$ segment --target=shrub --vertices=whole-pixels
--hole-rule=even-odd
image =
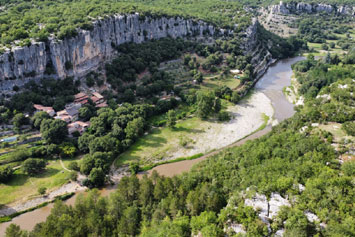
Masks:
[[[230,114],[226,111],[221,111],[217,114],[219,115],[217,116],[219,121],[229,121],[231,119]]]
[[[187,147],[189,143],[191,143],[193,140],[189,138],[184,136],[180,136],[179,139],[179,145],[183,147]]]
[[[13,174],[13,172],[14,172],[12,168],[8,166],[9,167],[0,168],[0,183],[4,183],[8,182],[11,178]]]
[[[138,163],[136,162],[131,162],[129,166],[130,171],[132,175],[133,175],[137,174],[140,170],[140,167]]]
[[[45,188],[47,187],[40,187],[38,188],[38,192],[40,195],[44,195],[45,194],[47,189]]]
[[[75,161],[73,161],[69,163],[68,167],[70,170],[79,171],[80,169],[78,163]]]
[[[342,128],[347,134],[351,136],[355,136],[355,122],[353,121],[347,121],[349,122],[344,122],[346,123],[342,124]]]
[[[77,181],[77,176],[78,176],[77,172],[71,172],[69,175],[70,180],[75,181]]]
[[[355,175],[355,161],[347,161],[346,163],[345,161],[341,168],[345,175],[351,176]]]
[[[39,173],[43,170],[44,170],[45,166],[46,166],[46,162],[43,160],[39,159],[29,158],[24,162],[22,167],[24,172],[28,174],[29,175],[33,175]]]

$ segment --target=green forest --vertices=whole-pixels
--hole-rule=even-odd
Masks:
[[[70,1],[58,1],[48,0],[44,1],[36,0],[32,1],[0,0],[0,6],[4,6],[0,9],[0,28],[1,44],[9,46],[14,40],[21,40],[20,45],[26,45],[31,44],[29,37],[41,41],[46,41],[51,34],[55,35],[60,39],[75,36],[78,28],[87,29],[91,29],[93,20],[101,16],[120,13],[127,14],[139,12],[142,17],[147,16],[157,17],[162,16],[176,17],[177,16],[205,21],[223,28],[233,28],[237,23],[239,31],[243,29],[250,23],[250,15],[243,10],[243,5],[248,5],[257,6],[261,4],[270,4],[274,1],[232,1],[220,0],[216,1],[210,0],[177,1],[159,0],[152,0],[148,1],[142,0],[110,0],[98,1],[92,0]],[[347,2],[334,0],[334,1],[326,0],[328,1],[315,1],[333,4],[354,4],[351,0]]]
[[[325,123],[337,121],[345,124],[345,130],[351,134],[353,130],[353,122],[355,114],[353,97],[354,85],[354,50],[343,58],[332,60],[322,59],[317,61],[311,56],[293,66],[301,87],[300,93],[305,95],[305,105],[297,107],[295,116],[274,127],[270,133],[263,137],[249,142],[242,146],[228,149],[198,164],[188,173],[171,178],[161,177],[157,173],[138,179],[135,175],[123,178],[114,193],[107,198],[100,197],[95,189],[85,196],[78,198],[74,207],[67,206],[60,202],[56,203],[47,221],[36,226],[29,236],[85,236],[89,235],[100,236],[189,236],[200,233],[204,236],[224,236],[224,231],[231,222],[242,223],[249,236],[264,236],[268,234],[267,225],[258,218],[258,212],[245,204],[246,196],[242,194],[248,189],[251,194],[256,192],[269,197],[274,191],[291,200],[291,206],[282,208],[276,217],[271,220],[271,234],[282,228],[287,236],[355,236],[354,192],[355,162],[350,160],[340,165],[338,157],[346,152],[346,142],[341,144],[345,148],[335,151],[331,145],[334,138],[332,134],[313,128],[311,122]],[[7,236],[27,236],[25,232],[13,225],[7,231]],[[318,215],[319,221],[311,222],[304,216],[306,211]],[[316,95],[330,94],[330,99],[326,102]],[[298,188],[298,184],[305,187],[304,192]],[[325,223],[326,227],[321,227],[319,223]],[[308,128],[301,132],[303,127]]]
[[[184,38],[163,38],[139,43],[111,44],[115,55],[81,78],[69,77],[57,80],[51,58],[47,63],[44,77],[32,80],[22,86],[13,85],[9,94],[0,94],[0,209],[39,198],[49,200],[30,210],[55,202],[49,217],[29,232],[12,223],[6,230],[6,237],[53,236],[273,236],[281,232],[285,236],[355,236],[355,162],[354,158],[355,126],[355,35],[353,19],[349,16],[314,14],[297,16],[286,24],[296,32],[286,39],[267,30],[260,24],[255,24],[256,32],[246,32],[259,7],[280,3],[274,0],[54,0],[0,0],[0,55],[6,47],[31,45],[31,39],[48,43],[51,36],[59,40],[76,36],[79,29],[91,30],[93,21],[117,14],[140,14],[140,19],[163,17],[184,17],[194,21],[203,20],[217,27],[234,30],[232,34],[208,36],[204,39],[190,35]],[[282,91],[295,104],[295,115],[277,125],[276,117],[262,113],[247,117],[249,123],[258,119],[262,122],[247,132],[246,137],[265,130],[267,134],[239,145],[231,144],[187,155],[183,153],[198,146],[192,136],[219,142],[206,132],[224,126],[236,120],[244,108],[253,109],[252,99],[257,90],[252,90],[260,76],[273,62],[304,55],[304,59],[292,65],[292,85]],[[160,165],[185,160],[189,161],[202,156],[209,158],[197,164],[188,172],[167,178],[154,171],[147,176],[141,173]],[[261,216],[262,208],[253,208],[249,203],[258,197],[265,197],[268,213],[275,195],[288,202],[273,217],[265,219]],[[66,205],[62,200],[74,194],[77,190],[58,196],[54,200],[45,199],[66,184],[76,184],[87,191],[78,195],[74,206]],[[79,91],[88,95],[69,121],[40,110],[36,105],[45,106],[55,114],[71,110],[77,101]],[[354,5],[353,0],[306,0],[302,2]],[[115,184],[115,191],[103,198],[100,189],[109,184]],[[0,217],[0,223],[8,221],[27,210]],[[69,132],[75,122],[87,125],[85,129]],[[67,70],[76,66],[67,60],[64,65]],[[232,142],[243,141],[244,133],[239,140],[226,136]],[[123,178],[117,181],[114,176],[116,171]],[[104,107],[98,106],[97,100],[104,101]],[[144,155],[131,152],[139,149]],[[240,233],[235,233],[234,228],[241,229]]]
[[[0,10],[0,27],[1,43],[6,45],[16,40],[22,40],[26,46],[29,42],[29,37],[45,42],[50,34],[55,34],[59,39],[75,36],[77,28],[88,29],[92,29],[92,21],[101,16],[116,14],[127,14],[139,12],[142,17],[147,16],[158,17],[165,16],[174,17],[178,16],[198,20],[202,20],[221,27],[229,28],[238,23],[241,30],[250,23],[250,17],[247,16],[238,2],[221,0],[217,1],[211,0],[178,1],[158,0],[149,1],[139,0],[121,0],[123,1],[109,0],[99,1],[93,0],[71,1],[58,1],[48,0],[44,1],[36,0],[31,2],[25,1],[3,1],[0,5],[4,5],[4,9]]]

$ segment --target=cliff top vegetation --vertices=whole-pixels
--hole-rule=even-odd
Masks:
[[[250,24],[250,17],[246,16],[241,4],[235,1],[215,0],[172,1],[164,0],[151,0],[147,1],[141,0],[105,0],[101,1],[91,0],[85,0],[71,1],[63,0],[59,1],[47,0],[44,1],[36,0],[30,2],[21,0],[0,0],[0,27],[1,43],[6,45],[16,40],[21,40],[23,45],[30,44],[29,38],[33,38],[40,41],[45,41],[52,34],[62,38],[75,36],[77,28],[88,29],[92,29],[92,22],[99,17],[120,13],[127,14],[139,12],[143,16],[169,16],[173,17],[177,16],[205,21],[223,28],[227,28],[234,27],[236,23],[241,28]]]

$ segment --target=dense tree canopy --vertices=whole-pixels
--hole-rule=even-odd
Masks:
[[[46,141],[48,144],[55,143],[53,144],[58,144],[65,140],[68,134],[68,131],[66,122],[61,120],[55,119],[47,119],[41,122],[40,129],[42,136]]]
[[[300,79],[301,86],[313,79],[313,71],[327,69],[331,78],[337,78],[320,84],[316,95],[305,97],[305,106],[298,106],[295,116],[274,127],[270,133],[258,139],[250,141],[239,147],[230,148],[200,163],[189,172],[172,178],[161,177],[154,171],[149,178],[145,176],[140,180],[135,176],[122,178],[117,187],[117,191],[108,198],[99,197],[95,190],[86,197],[79,197],[74,207],[65,206],[60,202],[56,204],[46,222],[37,225],[32,234],[39,236],[79,236],[93,234],[100,236],[125,235],[162,236],[172,235],[187,236],[200,233],[205,236],[223,236],[223,230],[227,231],[230,223],[240,223],[251,236],[265,236],[283,228],[288,236],[309,236],[317,234],[327,236],[353,236],[355,232],[353,222],[355,218],[354,170],[354,161],[348,161],[341,165],[337,159],[343,151],[335,151],[331,145],[332,141],[327,133],[301,132],[302,128],[314,120],[337,121],[339,117],[345,119],[339,122],[354,120],[353,101],[349,95],[353,90],[351,65],[346,65],[341,69],[336,65],[318,61],[313,62],[314,58],[308,57],[311,62],[299,64],[312,65],[299,75],[310,78],[304,82]],[[139,133],[138,121],[147,111],[139,107],[125,105],[115,110],[107,109],[97,112],[101,119],[82,139],[79,146],[94,152],[84,158],[80,168],[81,172],[89,175],[86,184],[93,186],[101,185],[104,180],[104,173],[109,167],[107,160],[112,159],[112,153],[94,148],[90,141],[107,136],[117,122],[116,128],[118,136]],[[291,206],[282,208],[274,218],[269,230],[267,225],[258,217],[258,211],[245,204],[245,193],[247,189],[265,195],[269,198],[272,193],[276,192],[290,200]],[[206,99],[212,108],[215,106],[215,94],[198,94],[197,102]],[[318,222],[311,222],[304,213],[312,212],[319,218]],[[321,99],[315,96],[330,93],[330,101],[320,103]],[[345,107],[333,115],[329,111],[334,102],[338,108]],[[136,113],[140,116],[127,120],[125,116]],[[8,231],[20,231],[13,226]],[[320,227],[319,222],[325,223],[326,227]],[[299,186],[303,186],[305,190],[300,190]]]
[[[30,44],[30,41],[26,40],[30,37],[46,42],[48,35],[54,33],[60,39],[67,37],[74,37],[77,33],[76,28],[88,29],[92,29],[92,19],[100,16],[109,15],[120,13],[134,13],[139,12],[143,16],[170,16],[172,17],[179,16],[188,18],[199,19],[224,27],[232,27],[235,23],[239,23],[238,27],[242,28],[249,24],[251,18],[247,17],[236,17],[239,13],[241,16],[244,12],[241,5],[237,1],[211,0],[177,1],[157,0],[150,1],[138,0],[117,1],[113,0],[95,1],[91,0],[87,1],[54,1],[48,0],[44,1],[36,0],[31,2],[23,1],[7,1],[1,4],[6,6],[0,17],[0,27],[1,43],[8,44],[16,40],[24,40],[22,44]]]

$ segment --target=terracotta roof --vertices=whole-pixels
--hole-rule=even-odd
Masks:
[[[96,107],[103,108],[104,107],[108,107],[107,103],[105,102],[99,104],[97,104]]]
[[[77,124],[83,127],[88,126],[91,124],[89,122],[77,121],[76,122]]]
[[[38,104],[34,104],[33,107],[38,110],[42,110],[43,108],[43,106]]]
[[[83,104],[83,105],[88,103],[88,100],[86,99],[84,100],[78,101],[78,103]]]
[[[67,125],[69,132],[69,133],[73,133],[75,131],[79,131],[81,133],[85,131],[86,129],[90,124],[89,122],[75,121],[77,122],[73,122]]]
[[[98,97],[96,98],[103,99],[104,97],[102,95],[97,92],[93,92],[93,94],[92,92],[93,96]]]
[[[84,94],[86,93],[81,92],[75,95],[74,96],[75,100],[79,99],[88,95]]]
[[[44,111],[49,112],[47,111],[51,112],[55,110],[51,107],[48,107],[37,104],[35,104],[33,105],[35,109]]]
[[[68,115],[68,114],[66,110],[61,110],[63,111],[58,111],[57,114],[59,116],[63,116]]]
[[[100,100],[101,100],[101,99],[95,96],[93,96],[92,95],[91,100],[95,103]]]
[[[62,115],[64,116],[57,116],[56,118],[64,121],[67,122],[71,121],[71,116],[67,115]]]
[[[87,101],[88,97],[89,99],[88,95],[87,95],[84,93],[81,92],[79,93],[74,96],[75,98],[74,102],[77,103],[78,103],[84,104],[88,102]],[[87,102],[82,103],[84,102],[82,101],[86,101]]]

